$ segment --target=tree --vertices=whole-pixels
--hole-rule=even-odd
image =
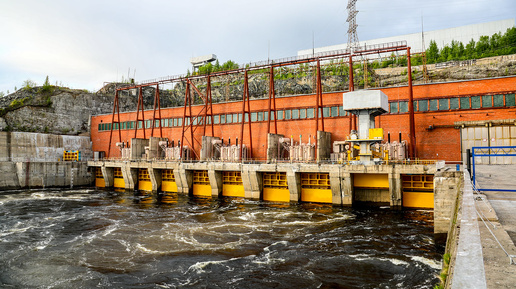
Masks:
[[[490,44],[489,37],[487,36],[481,36],[479,40],[476,45],[476,49],[477,55],[481,57],[486,55],[486,54],[490,48]]]
[[[431,39],[429,47],[426,51],[426,54],[428,59],[428,63],[436,63],[439,58],[439,50],[435,41]]]
[[[475,50],[476,44],[475,42],[472,38],[469,43],[466,45],[465,50],[465,58],[468,59],[475,59],[477,54],[476,53],[476,48]]]
[[[35,82],[29,79],[23,82],[23,87],[26,89],[31,89],[37,85]]]
[[[6,94],[2,91],[0,91],[0,97],[4,97],[5,95]]]

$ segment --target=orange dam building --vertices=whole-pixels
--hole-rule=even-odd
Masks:
[[[398,141],[400,137],[408,142],[409,147],[415,145],[417,159],[444,160],[448,162],[462,162],[464,151],[473,146],[487,146],[516,145],[516,77],[504,77],[488,79],[418,85],[413,85],[415,136],[416,144],[409,143],[409,91],[407,86],[392,87],[379,89],[388,96],[389,112],[375,118],[375,127],[384,129],[384,140]],[[161,108],[161,119],[155,119],[152,126],[153,111],[139,112],[144,116],[137,118],[137,111],[120,113],[119,123],[112,124],[113,114],[91,116],[91,137],[94,151],[110,152],[110,157],[117,158],[121,156],[121,152],[116,146],[116,142],[128,142],[133,138],[138,138],[161,137],[176,141],[181,140],[184,125],[191,125],[183,122],[185,107]],[[309,138],[314,141],[316,132],[316,94],[276,97],[277,133],[307,143]],[[250,99],[250,123],[246,119],[242,143],[248,146],[252,139],[252,159],[263,162],[266,158],[267,148],[267,135],[269,130],[268,113],[268,99]],[[342,96],[344,92],[324,93],[321,113],[324,120],[324,131],[331,133],[331,142],[346,140],[350,134],[352,116],[342,110]],[[212,104],[213,124],[213,136],[234,142],[240,137],[242,128],[242,101]],[[211,135],[211,119],[208,117],[208,126],[197,124],[202,122],[194,117],[203,109],[204,105],[192,106],[192,118],[188,118],[187,122],[192,121],[194,138],[200,143],[202,135]],[[193,149],[198,156],[201,146],[196,144]],[[251,127],[251,137],[248,128],[249,123]]]

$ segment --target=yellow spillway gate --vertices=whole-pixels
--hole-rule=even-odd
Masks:
[[[174,174],[172,169],[166,169],[162,171],[162,179],[161,190],[164,192],[177,192],[177,185],[176,183]]]
[[[242,181],[241,172],[237,171],[224,171],[223,174],[223,185],[222,194],[223,196],[234,197],[245,197],[245,193],[244,188]]]
[[[148,169],[144,168],[140,168],[138,171],[138,190],[148,191],[152,191],[152,182],[151,182],[149,173]]]
[[[357,173],[353,175],[354,200],[359,202],[380,203],[390,203],[389,185],[388,174],[375,174]]]
[[[290,194],[288,188],[286,172],[277,172],[273,173],[263,172],[263,193],[262,198],[264,201],[281,202],[290,202]]]
[[[98,168],[95,168],[95,186],[98,187],[105,187],[105,181],[102,173],[102,169],[100,167],[96,167]]]
[[[198,196],[211,197],[212,192],[211,191],[211,185],[209,180],[208,173],[205,169],[201,171],[194,171],[193,174],[193,194],[194,196]]]
[[[125,183],[121,169],[122,168],[115,167],[113,171],[113,175],[114,185],[115,188],[121,188],[125,189]]]
[[[403,206],[410,208],[434,208],[434,192],[433,175],[402,175]]]
[[[330,184],[329,173],[301,173],[301,201],[304,202],[330,203],[332,203],[332,194]]]

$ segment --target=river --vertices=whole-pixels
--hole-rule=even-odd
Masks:
[[[432,288],[439,280],[441,249],[434,243],[432,211],[420,210],[395,211],[388,208],[345,208],[314,204],[295,204],[283,205],[243,199],[193,199],[183,195],[147,196],[126,192],[102,191],[91,189],[68,190],[43,189],[0,192],[0,288]]]

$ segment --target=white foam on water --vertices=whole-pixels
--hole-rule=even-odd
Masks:
[[[424,257],[418,256],[407,256],[409,257],[413,260],[424,264],[434,269],[439,270],[441,269],[441,264],[435,261]]]
[[[391,258],[372,257],[368,255],[364,254],[359,254],[355,255],[350,255],[348,256],[358,261],[369,261],[374,260],[386,262],[389,262],[395,265],[400,266],[407,266],[410,264],[407,262],[402,260]]]

